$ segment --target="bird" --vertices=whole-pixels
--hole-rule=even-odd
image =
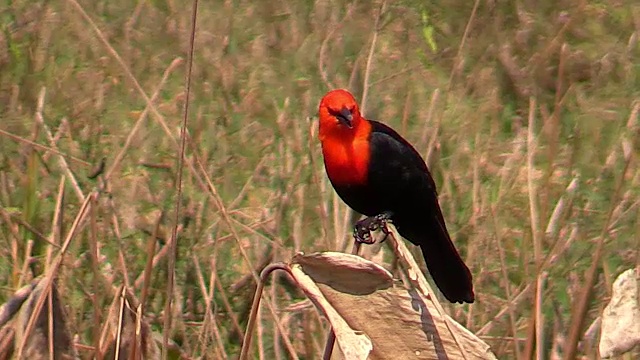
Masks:
[[[326,173],[337,194],[350,208],[366,217],[354,225],[354,240],[371,244],[370,231],[384,228],[383,223],[391,220],[400,235],[420,248],[429,272],[435,283],[446,299],[452,303],[473,303],[475,299],[471,272],[462,259],[449,235],[440,206],[435,182],[424,160],[411,144],[390,127],[380,122],[366,119],[360,112],[357,101],[348,90],[336,89],[326,93],[319,103],[319,136]]]

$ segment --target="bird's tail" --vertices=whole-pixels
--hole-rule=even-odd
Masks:
[[[415,226],[413,221],[407,224],[398,224],[398,230],[401,235],[413,243],[420,246],[429,272],[435,283],[447,300],[453,303],[472,303],[474,299],[472,276],[470,271],[460,256],[449,236],[441,214],[432,217],[429,226]]]

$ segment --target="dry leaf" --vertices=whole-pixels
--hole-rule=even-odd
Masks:
[[[21,307],[24,302],[30,295],[38,283],[38,281],[34,280],[29,284],[16,291],[0,308],[0,327],[4,326],[8,322],[11,320]]]
[[[380,273],[387,271],[381,268],[373,270],[376,265],[356,256],[339,253],[325,253],[323,254],[313,254],[308,256],[296,255],[291,266],[291,271],[297,283],[307,296],[322,312],[332,325],[339,347],[346,358],[356,360],[367,359],[372,349],[371,341],[366,335],[352,329],[341,315],[327,300],[319,288],[323,281],[346,291],[350,286],[354,286],[356,294],[361,294],[375,290],[375,284],[380,284]],[[376,281],[358,281],[353,275],[357,268],[365,275],[372,274]],[[388,278],[390,283],[391,278],[389,274]],[[365,283],[364,287],[358,286]]]
[[[602,316],[601,333],[601,337],[599,347],[601,357],[605,358],[625,353],[629,351],[640,343],[640,276],[635,269],[629,269],[618,276],[613,285],[611,300],[605,308]]]
[[[49,327],[51,322],[53,333],[53,338],[51,342],[53,346],[53,351],[55,359],[74,359],[78,357],[75,353],[71,336],[67,328],[67,320],[55,282],[52,283],[49,295],[51,298],[45,300],[44,304],[39,314],[34,314],[35,305],[45,288],[45,279],[43,278],[38,283],[23,304],[14,325],[15,335],[15,345],[21,344],[24,338],[25,346],[22,354],[25,359],[50,359],[49,353],[50,339]],[[24,334],[30,319],[30,318],[36,315],[35,325],[29,334]]]
[[[130,290],[121,286],[110,307],[107,319],[108,322],[101,337],[100,348],[106,359],[111,359],[115,358],[116,352],[116,344],[118,344],[118,357],[124,359],[140,359],[144,360],[155,359],[160,359],[160,354],[159,347],[153,338],[149,324],[143,317],[139,302]]]
[[[293,275],[312,302],[325,314],[333,327],[338,345],[345,359],[462,359],[463,355],[451,333],[444,323],[445,319],[439,316],[431,299],[414,289],[408,291],[401,283],[393,281],[389,272],[374,263],[357,256],[340,253],[327,252],[316,254],[295,256],[291,265]],[[469,359],[495,359],[487,344],[449,318],[450,325],[465,349]]]

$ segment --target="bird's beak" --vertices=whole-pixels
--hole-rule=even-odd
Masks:
[[[343,108],[340,112],[340,113],[336,115],[336,117],[339,121],[342,124],[351,129],[353,126],[352,122],[353,118],[352,112],[345,108]]]

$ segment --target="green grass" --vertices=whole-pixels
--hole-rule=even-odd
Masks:
[[[238,281],[251,272],[240,251],[241,246],[255,265],[272,249],[274,260],[287,260],[297,251],[330,250],[348,240],[350,230],[342,226],[345,207],[337,201],[322,169],[315,119],[317,103],[329,86],[350,87],[361,99],[364,79],[370,77],[365,113],[398,129],[424,154],[431,151],[430,163],[450,231],[474,274],[478,302],[471,307],[449,306],[454,317],[476,332],[511,302],[514,296],[537,280],[527,184],[527,137],[529,98],[516,91],[523,88],[536,97],[534,176],[543,257],[575,234],[554,263],[543,268],[548,273],[542,300],[547,353],[570,331],[572,311],[584,286],[595,290],[583,326],[587,328],[605,305],[616,274],[638,264],[638,212],[637,125],[627,129],[627,121],[640,93],[640,46],[632,15],[640,11],[633,1],[581,5],[544,1],[536,8],[481,4],[460,49],[473,1],[441,0],[427,4],[408,0],[385,5],[370,68],[366,66],[379,4],[334,1],[296,2],[202,1],[199,8],[188,127],[196,148],[187,150],[187,161],[193,163],[192,150],[199,156],[231,219],[231,229],[205,186],[203,173],[184,168],[183,210],[189,224],[179,233],[176,300],[179,312],[170,333],[187,355],[239,353],[238,337],[233,331],[231,312],[236,313],[243,327],[251,297],[250,282],[238,288]],[[44,129],[34,125],[39,92],[47,88],[42,117],[53,134],[65,123],[57,147],[63,153],[95,164],[105,155],[109,169],[146,104],[126,75],[70,1],[18,1],[8,2],[0,12],[0,129],[50,148]],[[174,217],[177,149],[152,111],[136,134],[95,208],[101,271],[107,285],[95,290],[89,249],[91,226],[86,222],[75,237],[61,271],[60,289],[69,306],[72,328],[83,344],[92,345],[93,306],[83,293],[97,293],[97,303],[107,308],[117,287],[124,283],[123,265],[132,283],[143,272],[148,257],[146,245],[160,209],[165,212],[156,252],[167,244]],[[52,234],[58,183],[66,173],[55,154],[2,135],[0,139],[0,206],[7,215],[0,220],[0,282],[6,285],[0,299],[5,301],[16,289],[25,257],[35,256],[35,269],[45,270],[47,246],[16,220],[21,219],[46,236]],[[174,58],[187,58],[191,6],[174,1],[133,2],[129,1],[83,1],[83,7],[150,97]],[[499,358],[511,358],[523,351],[534,309],[533,291],[483,333]],[[185,61],[170,73],[154,105],[177,140],[184,101]],[[166,261],[165,257],[155,266],[145,310],[154,331],[160,332],[166,292]],[[198,260],[207,290],[210,276],[221,284],[213,293],[212,313],[220,332],[220,349],[210,327],[202,328],[206,305],[193,260]],[[545,228],[567,185],[578,175],[577,191],[559,218],[555,236],[544,237]],[[587,284],[584,278],[611,208],[612,214],[595,284]],[[280,310],[303,297],[283,280],[272,285],[273,305]],[[265,310],[263,347],[267,358],[286,357]],[[62,231],[63,240],[81,205],[67,178]],[[303,326],[294,316],[285,324],[301,358],[319,358],[299,335]],[[84,178],[91,166],[66,158],[85,196],[101,183]],[[622,140],[629,139],[631,160],[625,174]],[[507,63],[498,55],[506,44],[511,47]],[[32,254],[24,254],[28,240],[36,241]],[[323,344],[324,332],[314,333],[316,344]],[[562,28],[563,10],[573,22]],[[223,304],[220,288],[230,300],[231,308]],[[314,317],[305,317],[315,328],[321,326]],[[198,345],[201,332],[207,335],[205,346]],[[436,103],[430,104],[435,89],[441,93]],[[594,347],[579,351],[593,355]],[[514,78],[510,64],[520,71]],[[512,337],[520,339],[516,352]]]

